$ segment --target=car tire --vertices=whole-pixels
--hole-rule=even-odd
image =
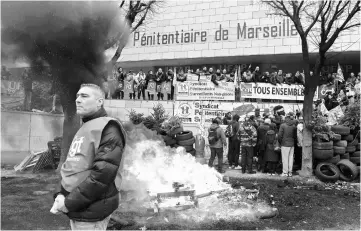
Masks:
[[[336,142],[335,141],[334,146],[341,147],[347,147],[347,141],[345,140],[341,140]]]
[[[349,135],[350,133],[350,128],[342,125],[333,125],[335,126],[331,126],[331,131],[332,131],[337,134],[342,135]]]
[[[183,131],[183,132],[176,134],[175,140],[176,139],[177,141],[181,141],[190,139],[194,136],[193,135],[192,131]]]
[[[349,160],[356,165],[359,165],[360,163],[360,157],[353,157],[351,155]]]
[[[355,157],[360,157],[360,151],[356,151],[350,156]]]
[[[193,137],[190,139],[179,141],[177,141],[177,144],[181,146],[186,146],[193,145],[195,142],[195,138]]]
[[[193,146],[194,145],[191,145],[187,146],[181,146],[185,148],[186,152],[190,151],[194,149]]]
[[[336,165],[341,159],[340,160],[340,155],[337,155],[327,160],[323,160],[322,162],[335,164]]]
[[[340,154],[340,159],[349,159],[350,157],[349,153],[344,153],[346,154]]]
[[[338,180],[340,175],[340,171],[336,165],[329,163],[322,162],[317,165],[315,169],[315,174],[321,181],[326,182],[334,182]]]
[[[339,170],[340,170],[340,174],[342,174],[342,179],[345,180],[350,181],[356,178],[358,174],[357,166],[349,160],[344,159],[342,160],[341,160],[336,164]]]
[[[356,146],[347,146],[346,148],[346,152],[350,153],[354,153],[356,150]]]
[[[344,135],[341,137],[343,141],[344,140],[345,140],[349,142],[353,141],[354,138],[352,134],[348,134],[350,135]]]
[[[337,141],[341,140],[341,135],[338,134],[334,134],[333,137],[332,141],[333,139],[333,141]]]
[[[314,158],[320,160],[324,160],[332,158],[334,154],[334,150],[333,149],[329,150],[312,149],[313,155]]]
[[[333,141],[328,141],[330,142],[314,142],[313,141],[312,146],[314,149],[325,150],[329,150],[333,149]]]
[[[344,154],[346,153],[346,148],[344,147],[340,147],[334,146],[333,149],[334,149],[334,153],[335,155]]]

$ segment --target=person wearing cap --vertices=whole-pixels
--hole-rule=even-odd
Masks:
[[[223,130],[219,125],[220,124],[222,120],[220,117],[217,117],[212,120],[212,123],[209,129],[209,139],[213,139],[213,143],[209,140],[210,144],[209,144],[211,152],[211,156],[209,160],[208,165],[210,167],[212,167],[216,156],[218,157],[218,172],[223,173],[224,173],[223,166],[223,147],[227,147],[227,143],[225,134]]]
[[[293,116],[294,116],[292,112],[289,112],[285,118],[285,122],[281,124],[278,134],[278,140],[281,146],[282,164],[283,168],[283,172],[281,176],[286,176],[290,177],[292,176],[292,172],[294,157],[294,152],[295,140],[297,140],[297,133],[295,123]]]
[[[266,140],[266,134],[271,128],[270,123],[271,125],[271,120],[267,118],[257,129],[257,144],[256,146],[257,152],[256,156],[258,157],[257,170],[264,173],[265,171],[265,167],[264,156],[266,147],[266,143],[265,138]]]

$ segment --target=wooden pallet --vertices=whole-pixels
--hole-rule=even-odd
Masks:
[[[19,165],[14,166],[14,170],[16,171],[20,171],[21,172],[32,167],[35,167],[38,162],[43,155],[44,153],[48,153],[48,151],[46,150],[42,150],[44,151],[36,152],[31,151],[29,155],[26,157],[24,159]]]

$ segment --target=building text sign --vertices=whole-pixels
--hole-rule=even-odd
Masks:
[[[219,84],[217,87],[212,81],[186,81],[184,82],[177,82],[176,89],[176,99],[179,100],[230,100],[235,101],[235,88],[234,83],[230,82],[219,82]]]
[[[289,19],[282,19],[275,25],[263,25],[253,26],[247,25],[246,21],[237,23],[236,27],[232,28],[233,29],[226,28],[219,23],[219,27],[212,32],[206,30],[200,31],[194,30],[190,27],[189,31],[177,31],[169,33],[162,33],[158,32],[148,33],[134,32],[133,42],[133,46],[148,46],[173,45],[210,42],[206,40],[211,37],[214,38],[211,42],[216,41],[241,40],[256,39],[279,38],[284,38],[296,36],[298,35],[296,28]],[[235,30],[236,34],[230,32],[230,30]]]
[[[290,85],[286,84],[279,84],[275,85],[267,83],[241,83],[240,92],[241,90],[241,98],[251,98],[266,99],[289,100],[297,100],[304,101],[304,89],[303,85],[293,84]],[[314,98],[316,100],[318,97],[318,90],[316,90]]]

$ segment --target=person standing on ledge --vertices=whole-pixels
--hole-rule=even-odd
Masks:
[[[76,134],[71,145],[65,162],[61,167],[61,182],[57,191],[54,195],[55,201],[51,211],[55,214],[65,213],[70,219],[71,230],[106,230],[111,214],[118,208],[119,202],[119,193],[121,178],[119,171],[126,140],[126,133],[121,123],[117,120],[108,116],[103,106],[104,102],[104,93],[101,88],[93,84],[82,84],[77,94],[76,103],[77,113],[82,119],[83,124]]]

